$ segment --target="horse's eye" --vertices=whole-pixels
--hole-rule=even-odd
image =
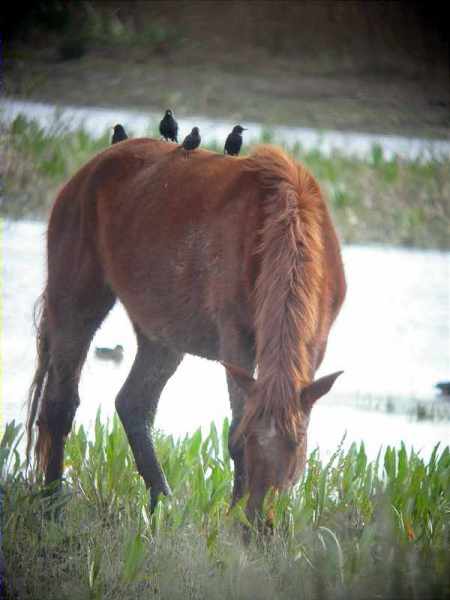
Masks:
[[[290,437],[288,437],[287,440],[288,449],[292,451],[294,451],[297,449],[298,445],[297,441],[294,439]]]

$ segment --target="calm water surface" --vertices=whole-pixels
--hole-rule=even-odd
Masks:
[[[407,404],[413,399],[436,404],[445,402],[436,398],[433,383],[450,377],[450,253],[396,249],[381,247],[346,246],[343,251],[348,283],[348,295],[343,309],[331,333],[327,352],[320,374],[345,369],[328,398],[319,401],[312,413],[309,441],[310,450],[318,445],[323,456],[330,455],[346,432],[345,445],[363,440],[373,457],[381,445],[398,445],[402,440],[427,454],[437,442],[448,444],[450,437],[450,421],[415,421],[406,414],[389,415],[383,412],[358,408],[358,404],[369,396],[376,402],[391,397],[395,405]],[[3,349],[2,408],[3,422],[13,419],[23,421],[25,417],[24,403],[35,365],[35,340],[32,318],[33,304],[43,288],[45,279],[45,224],[24,221],[2,223],[3,272],[2,277],[3,311],[2,345]],[[219,423],[230,414],[223,368],[216,363],[187,356],[162,393],[156,426],[179,437],[200,427],[207,428],[212,420]],[[100,405],[105,417],[113,415],[115,397],[130,369],[136,349],[134,334],[122,306],[117,304],[95,337],[84,369],[80,388],[81,404],[77,414],[77,422],[90,426]],[[94,346],[114,346],[120,343],[125,347],[124,361],[119,365],[99,360],[94,355]]]
[[[315,129],[281,126],[269,128],[276,140],[281,140],[290,145],[300,143],[305,150],[316,149],[327,155],[337,150],[348,156],[366,157],[370,155],[374,145],[381,147],[386,158],[396,156],[406,159],[426,159],[450,156],[450,141],[416,138],[408,138],[399,136],[327,130],[321,131]],[[156,127],[162,115],[158,113],[114,108],[62,106],[57,108],[53,105],[37,102],[2,99],[0,103],[0,112],[7,121],[11,121],[19,114],[35,119],[44,127],[55,129],[59,127],[74,129],[83,126],[92,136],[100,136],[118,122],[124,124],[128,132],[134,136],[148,135],[149,126]],[[179,118],[180,131],[179,138],[182,139],[195,126],[199,126],[204,143],[216,141],[221,145],[235,123],[202,117],[196,116]],[[249,143],[259,141],[266,128],[260,123],[246,122],[245,142]]]

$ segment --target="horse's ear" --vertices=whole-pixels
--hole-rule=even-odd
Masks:
[[[325,376],[314,381],[302,389],[300,395],[300,399],[303,407],[309,410],[318,399],[326,394],[330,390],[338,376],[340,376],[344,371],[339,371],[332,374]]]
[[[238,366],[230,364],[231,363],[221,362],[221,363],[225,368],[227,372],[243,392],[245,392],[248,396],[251,392],[253,387],[256,382],[254,378],[244,369]]]

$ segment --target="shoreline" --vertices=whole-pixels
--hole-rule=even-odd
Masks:
[[[254,143],[266,134],[278,142],[289,144],[300,144],[305,151],[317,150],[329,157],[335,150],[350,158],[364,159],[370,157],[374,147],[380,147],[386,159],[390,160],[396,157],[404,160],[425,162],[450,158],[450,140],[435,138],[400,136],[396,134],[376,134],[368,132],[345,131],[334,129],[318,129],[302,127],[269,126],[256,122],[246,122],[247,130],[245,137],[246,143]],[[144,111],[131,108],[120,107],[116,108],[101,106],[54,104],[11,97],[6,97],[0,100],[0,115],[10,124],[20,113],[31,119],[36,119],[43,128],[54,127],[56,122],[70,131],[82,127],[92,136],[100,137],[117,122],[121,122],[135,134],[142,135],[148,131],[150,125],[156,126],[162,116],[156,110]],[[210,142],[225,138],[233,126],[233,121],[216,119],[197,115],[178,117],[179,124],[187,133],[197,124],[203,132],[210,136]]]

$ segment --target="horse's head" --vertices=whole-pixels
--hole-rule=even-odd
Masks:
[[[246,477],[246,489],[243,493],[248,493],[247,514],[252,521],[260,511],[264,498],[269,489],[280,490],[288,488],[297,482],[305,467],[307,444],[307,430],[312,406],[317,400],[328,392],[342,371],[323,377],[309,384],[302,389],[291,406],[295,406],[295,413],[291,417],[291,426],[289,430],[281,427],[273,411],[261,408],[262,384],[241,368],[226,364],[227,371],[244,393],[246,405],[242,422],[234,434],[230,445],[243,448]],[[274,406],[280,406],[278,399],[274,399]]]

